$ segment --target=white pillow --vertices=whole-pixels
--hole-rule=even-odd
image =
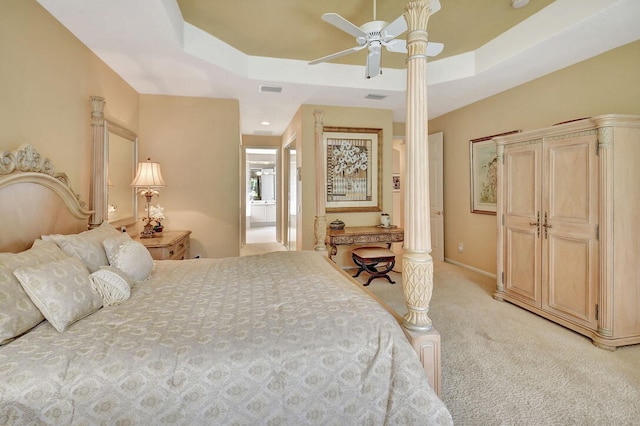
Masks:
[[[94,272],[102,266],[109,265],[102,242],[106,239],[119,236],[123,234],[105,221],[98,227],[91,230],[69,235],[54,234],[46,236],[42,236],[42,240],[52,240],[66,253],[70,256],[75,256],[79,258],[83,261],[90,272]]]
[[[117,304],[128,299],[130,295],[130,290],[133,283],[133,279],[117,268],[106,266],[90,275],[91,284],[94,291],[100,295],[103,301],[103,306],[109,306]]]
[[[31,248],[19,253],[0,253],[0,345],[5,344],[34,327],[44,320],[44,316],[23,289],[13,272],[18,268],[28,266],[35,266],[49,261],[63,259],[68,257],[54,242],[48,241],[36,240]]]
[[[47,320],[60,332],[64,331],[73,323],[85,317],[98,310],[102,305],[102,298],[92,290],[87,269],[81,260],[75,257],[68,257],[64,259],[50,262],[33,267],[26,267],[15,269],[14,274],[18,279],[25,291]]]
[[[153,260],[147,249],[140,243],[131,239],[128,235],[122,235],[118,237],[106,239],[103,243],[104,247],[110,266],[117,268],[133,278],[134,282],[142,281],[148,278],[153,268]]]

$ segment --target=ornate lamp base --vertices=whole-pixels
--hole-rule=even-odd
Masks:
[[[153,229],[153,225],[152,225],[150,220],[148,219],[146,224],[145,225],[143,230],[141,233],[140,238],[152,238],[155,236],[155,232]]]
[[[143,192],[147,202],[147,207],[146,211],[147,211],[146,223],[142,232],[140,238],[152,238],[155,236],[154,227],[151,223],[151,217],[150,204],[153,194],[153,192],[149,189]]]

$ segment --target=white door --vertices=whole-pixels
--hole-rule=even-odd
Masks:
[[[298,199],[297,195],[298,189],[297,180],[297,161],[296,150],[288,147],[286,148],[289,153],[289,170],[288,177],[289,175],[288,190],[288,250],[295,251],[297,246],[297,211]]]
[[[439,132],[428,136],[429,146],[429,158],[430,220],[431,242],[432,250],[431,255],[434,260],[444,261],[444,213],[443,190],[443,133]]]

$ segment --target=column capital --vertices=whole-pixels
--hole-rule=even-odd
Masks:
[[[106,103],[105,98],[100,96],[90,96],[90,100],[92,108],[91,115],[92,121],[92,125],[104,125],[104,114],[103,110]]]

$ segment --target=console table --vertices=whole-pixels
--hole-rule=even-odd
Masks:
[[[404,238],[404,232],[403,228],[393,227],[388,228],[376,226],[362,226],[360,227],[346,227],[341,230],[335,230],[328,228],[325,240],[325,244],[329,246],[329,251],[328,255],[329,259],[336,254],[338,245],[351,245],[373,243],[386,243],[390,248],[391,243],[402,242]]]

